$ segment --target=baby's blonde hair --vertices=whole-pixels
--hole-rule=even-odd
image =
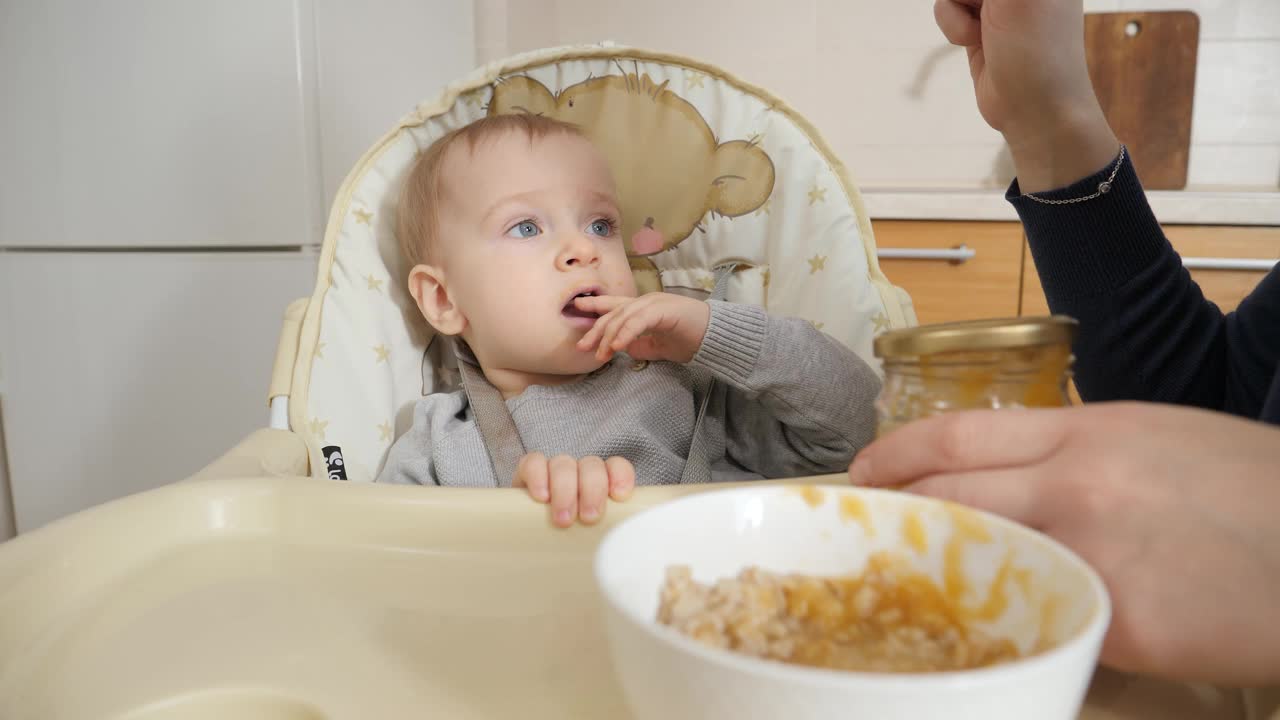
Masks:
[[[576,125],[540,115],[521,113],[487,116],[448,133],[419,154],[405,182],[397,205],[396,218],[396,229],[401,251],[411,267],[425,263],[438,233],[440,190],[442,186],[443,163],[450,149],[464,141],[471,152],[481,141],[515,131],[521,132],[529,138],[530,142],[559,133],[583,137],[581,129]]]

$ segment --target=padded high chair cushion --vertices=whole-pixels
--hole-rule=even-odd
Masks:
[[[426,393],[453,390],[458,382],[446,342],[434,342],[406,290],[407,271],[394,239],[394,206],[402,180],[417,155],[443,134],[490,113],[534,112],[577,123],[604,153],[617,180],[625,241],[640,288],[704,295],[711,290],[716,266],[738,264],[728,286],[728,300],[763,305],[770,313],[803,317],[848,345],[877,367],[870,350],[875,333],[915,323],[908,297],[886,281],[877,264],[871,229],[854,185],[812,126],[778,99],[715,68],[689,59],[631,49],[594,46],[537,52],[486,66],[413,112],[364,155],[338,192],[323,242],[317,285],[304,319],[291,392],[290,423],[311,448],[313,475],[325,477],[324,446],[340,446],[347,476],[355,482],[374,479],[393,440],[409,427],[413,404]]]

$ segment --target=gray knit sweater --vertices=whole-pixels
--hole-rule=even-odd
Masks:
[[[844,471],[856,452],[873,439],[875,424],[874,400],[882,384],[874,371],[848,348],[803,320],[769,317],[759,307],[712,301],[710,320],[702,346],[688,365],[664,362],[637,363],[622,355],[582,380],[562,386],[533,386],[505,402],[527,451],[548,455],[624,457],[633,463],[640,486],[680,483],[695,430],[703,434],[702,452],[689,459],[694,477],[714,481],[790,477]],[[512,478],[496,478],[464,391],[426,396],[416,404],[412,426],[392,447],[377,482],[474,487],[510,486]],[[696,422],[708,374],[716,379],[700,426]]]

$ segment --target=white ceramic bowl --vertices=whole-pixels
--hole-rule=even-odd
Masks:
[[[667,503],[632,517],[608,534],[596,553],[595,575],[606,605],[607,627],[615,670],[636,720],[743,720],[753,718],[884,720],[943,718],[950,720],[1074,720],[1079,712],[1110,616],[1110,601],[1098,576],[1076,555],[1042,535],[998,517],[907,494],[845,487],[763,487],[707,492]],[[947,565],[967,579],[965,606],[1000,610],[999,595],[1006,605],[983,629],[1014,641],[1028,657],[983,669],[951,673],[894,674],[858,673],[792,666],[705,647],[656,622],[659,592],[668,565],[688,564],[696,580],[710,582],[754,565],[773,571],[843,576],[860,572],[871,552],[894,550],[941,585]]]

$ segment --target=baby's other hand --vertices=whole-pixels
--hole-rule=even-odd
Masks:
[[[630,497],[635,485],[634,466],[622,457],[612,457],[606,460],[593,456],[576,459],[564,454],[548,459],[539,451],[524,455],[518,466],[512,486],[525,488],[533,499],[544,504],[550,504],[552,521],[558,527],[570,527],[577,518],[585,525],[595,524],[603,515],[607,500],[623,501]]]
[[[700,348],[710,320],[710,306],[704,302],[672,293],[654,292],[636,298],[615,296],[578,297],[574,302],[579,310],[602,314],[578,343],[578,349],[585,351],[594,349],[597,359],[605,362],[616,352],[622,351],[639,360],[661,360],[682,363],[689,363]]]

